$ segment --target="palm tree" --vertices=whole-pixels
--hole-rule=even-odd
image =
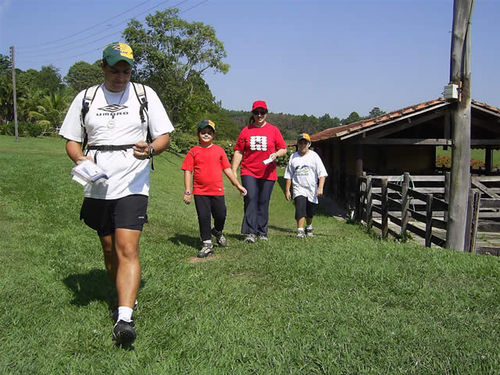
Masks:
[[[29,119],[32,120],[44,126],[44,133],[48,133],[57,129],[62,122],[70,102],[69,98],[58,93],[54,93],[42,97],[39,103],[36,107],[36,110],[29,111]]]

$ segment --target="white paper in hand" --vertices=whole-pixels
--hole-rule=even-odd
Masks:
[[[85,185],[89,183],[93,183],[98,180],[103,178],[108,179],[109,178],[103,170],[96,164],[88,160],[84,160],[84,161],[74,167],[71,172],[73,179],[80,184]]]
[[[269,158],[268,158],[264,160],[263,159],[263,164],[266,165],[274,161],[270,156]]]

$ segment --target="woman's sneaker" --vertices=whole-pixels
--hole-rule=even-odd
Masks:
[[[203,258],[213,254],[213,245],[210,241],[210,243],[206,242],[203,242],[203,245],[200,251],[197,256],[199,258]]]
[[[313,234],[313,227],[311,226],[309,226],[305,228],[305,233],[307,237],[311,237],[315,236]]]
[[[244,240],[244,242],[250,243],[254,243],[256,242],[256,238],[257,238],[255,234],[247,234]]]
[[[214,227],[211,232],[216,238],[217,244],[222,247],[226,247],[227,245],[227,240],[223,234],[223,232],[222,231],[218,232]]]
[[[132,344],[136,338],[135,325],[133,321],[127,322],[123,320],[119,320],[114,326],[113,331],[113,339],[117,345],[128,346]]]
[[[296,237],[300,239],[302,239],[306,237],[306,235],[304,231],[305,230],[301,228],[297,230],[297,234]]]

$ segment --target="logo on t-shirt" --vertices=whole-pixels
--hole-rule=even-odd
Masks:
[[[251,136],[250,139],[250,150],[256,151],[254,150],[263,151],[267,151],[267,136]]]
[[[104,107],[99,108],[98,110],[113,113],[115,113],[123,109],[125,109],[128,107],[120,104],[112,104]]]
[[[300,165],[302,166],[297,166],[295,169],[295,174],[298,175],[308,175],[309,173],[309,166],[305,165]]]

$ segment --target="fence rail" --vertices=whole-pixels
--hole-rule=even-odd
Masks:
[[[356,219],[360,222],[364,221],[368,227],[375,227],[379,229],[383,238],[387,237],[389,233],[398,238],[406,238],[410,232],[424,239],[425,246],[429,247],[433,244],[442,247],[446,247],[446,232],[448,224],[448,206],[450,187],[450,175],[410,176],[409,172],[399,176],[375,176],[364,173],[359,180],[359,187],[356,202]],[[484,176],[482,177],[472,177],[467,220],[467,231],[465,235],[466,251],[478,253],[500,255],[500,176]]]

